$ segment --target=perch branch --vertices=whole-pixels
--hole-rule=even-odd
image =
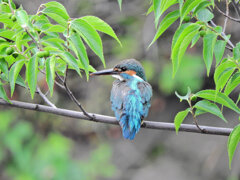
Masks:
[[[44,101],[45,103],[54,108],[58,108],[45,96],[45,93],[44,95],[38,86],[37,87],[36,92],[39,94]]]
[[[88,113],[96,118],[90,119],[82,112],[57,108],[41,105],[31,103],[15,101],[10,101],[13,103],[11,104],[1,99],[0,100],[0,105],[13,107],[25,109],[53,114],[72,118],[81,119],[91,121],[104,123],[117,125],[119,124],[115,117],[106,116],[98,114],[94,114]],[[180,131],[190,132],[204,134],[218,135],[227,136],[231,133],[232,129],[230,128],[213,127],[209,126],[199,126],[205,131],[199,131],[199,129],[194,125],[186,124],[182,124],[179,130]],[[144,121],[142,125],[142,128],[155,129],[164,130],[175,131],[175,127],[173,123],[159,122],[148,121]]]

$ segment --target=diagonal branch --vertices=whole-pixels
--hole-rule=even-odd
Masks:
[[[227,24],[229,13],[229,7],[228,0],[226,0],[226,17],[224,22],[223,31],[224,32],[225,32]]]
[[[45,93],[44,95],[38,86],[37,87],[36,92],[39,94],[44,101],[46,103],[50,106],[54,108],[58,108],[45,96]]]
[[[220,8],[218,8],[215,4],[215,6],[218,11],[219,12],[224,16],[233,21],[240,23],[240,19],[237,19],[230,16],[226,14],[222,11],[221,12]]]
[[[91,114],[90,112],[90,115],[94,115],[95,119],[90,119],[83,114],[85,113],[81,112],[75,111],[57,108],[41,105],[23,102],[15,101],[11,101],[12,103],[11,104],[1,99],[0,100],[0,105],[21,108],[36,111],[49,113],[62,116],[79,119],[110,124],[118,125],[119,124],[115,117],[106,116],[98,114]],[[179,130],[180,131],[198,133],[203,134],[229,136],[232,130],[231,128],[212,127],[210,126],[200,126],[203,131],[199,131],[199,129],[194,125],[186,124],[182,124]],[[175,128],[174,123],[157,122],[149,121],[144,121],[142,125],[142,128],[155,129],[164,130],[175,131]]]
[[[238,15],[239,18],[240,16],[240,9],[238,5],[239,1],[235,2],[235,0],[232,0],[232,5],[233,3],[234,8]]]

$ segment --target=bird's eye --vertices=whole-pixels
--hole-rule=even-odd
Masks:
[[[126,71],[127,70],[126,67],[122,67],[121,69],[122,71]]]

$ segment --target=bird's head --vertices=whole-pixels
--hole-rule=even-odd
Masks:
[[[145,73],[143,68],[142,66],[137,60],[133,59],[128,59],[122,61],[116,65],[113,67],[115,68],[99,71],[89,74],[92,75],[112,75],[112,76],[117,78],[121,80],[124,79],[129,79],[134,77],[139,78],[140,78],[145,81],[146,81]]]

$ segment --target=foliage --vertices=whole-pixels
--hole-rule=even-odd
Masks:
[[[98,32],[104,33],[114,38],[121,46],[121,44],[115,33],[109,25],[98,17],[92,16],[87,16],[74,19],[70,18],[64,6],[57,2],[53,1],[41,5],[35,15],[29,15],[21,5],[18,9],[12,1],[0,1],[0,7],[1,11],[0,16],[0,21],[3,25],[3,29],[0,30],[0,80],[0,97],[8,101],[9,101],[4,89],[4,85],[10,84],[11,96],[13,95],[15,88],[15,84],[29,88],[31,93],[31,97],[33,98],[37,87],[37,77],[39,72],[46,74],[46,79],[49,89],[52,95],[54,88],[55,74],[64,75],[67,69],[71,69],[77,72],[81,77],[84,70],[88,80],[89,71],[95,71],[93,67],[90,64],[85,44],[100,58],[101,62],[105,65],[105,61],[103,53],[103,49],[102,40]],[[23,69],[26,69],[24,78],[22,74]]]
[[[15,113],[11,111],[3,111],[0,115],[0,119],[4,119],[4,121],[0,121],[0,134],[1,138],[0,147],[0,166],[4,167],[3,172],[12,179],[23,179],[30,180],[53,179],[57,180],[66,179],[76,180],[83,179],[97,179],[100,177],[111,177],[116,169],[109,163],[111,156],[111,149],[107,144],[103,144],[89,154],[91,155],[86,162],[77,160],[70,156],[70,153],[74,145],[72,141],[56,133],[49,133],[46,137],[42,137],[40,134],[35,132],[30,123],[22,120],[16,120],[14,116]]]
[[[223,107],[229,108],[239,114],[240,114],[240,110],[238,107],[238,101],[234,102],[231,98],[231,92],[240,84],[239,76],[240,66],[240,42],[234,46],[230,40],[230,35],[225,35],[224,28],[220,26],[215,25],[212,20],[214,17],[213,10],[215,7],[215,1],[201,0],[153,0],[147,14],[154,12],[155,20],[156,33],[150,45],[151,45],[174,23],[178,21],[178,27],[175,32],[172,41],[171,55],[172,65],[172,76],[175,77],[180,68],[185,69],[181,66],[187,59],[183,57],[189,46],[193,47],[197,42],[202,40],[203,48],[202,54],[208,77],[212,69],[214,78],[215,86],[215,90],[203,90],[194,94],[190,92],[185,96],[178,96],[179,98],[187,101],[190,107],[187,109],[178,113],[175,118],[176,133],[188,113],[190,111],[194,119],[199,115],[205,113],[211,113],[226,121],[222,113]],[[238,143],[239,143],[240,131],[239,124],[234,129],[229,137],[228,149],[229,157],[229,163],[231,164],[233,155]],[[231,51],[226,58],[223,58],[224,52],[226,48],[230,49]],[[192,101],[197,99],[195,98],[199,98],[203,99],[199,101],[194,105],[192,105]],[[162,18],[161,18],[170,7],[172,7],[166,15]],[[214,67],[213,65],[213,61],[214,55],[216,62]],[[189,76],[193,76],[191,73]]]

